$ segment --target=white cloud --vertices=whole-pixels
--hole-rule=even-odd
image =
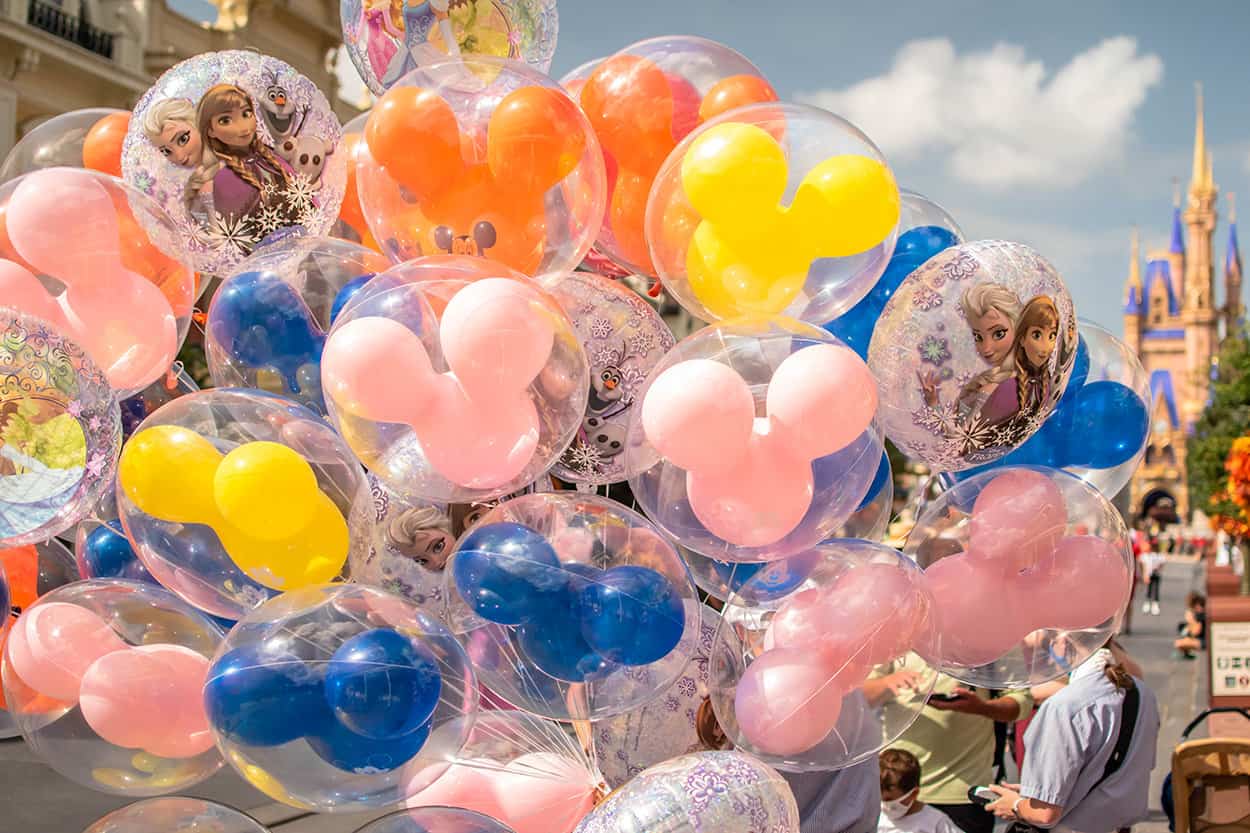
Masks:
[[[840,114],[865,130],[890,158],[907,161],[923,157],[941,158],[953,177],[979,186],[996,188],[1019,185],[1063,188],[1075,185],[1122,155],[1137,110],[1163,75],[1163,61],[1155,54],[1139,54],[1136,39],[1124,36],[1105,39],[1049,75],[1040,60],[1030,59],[1021,47],[1002,43],[988,50],[959,54],[948,38],[910,41],[898,51],[889,72],[842,89],[801,93],[795,98]]]

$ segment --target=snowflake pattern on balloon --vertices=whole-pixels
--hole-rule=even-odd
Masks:
[[[951,355],[947,346],[947,340],[930,335],[925,337],[921,342],[918,348],[922,362],[940,367]]]

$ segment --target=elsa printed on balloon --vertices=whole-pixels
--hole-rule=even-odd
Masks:
[[[1054,268],[1029,248],[1011,243],[981,242],[948,249],[907,278],[885,310],[870,347],[869,362],[882,388],[882,416],[888,435],[907,452],[940,470],[955,471],[999,458],[1033,434],[1059,401],[1076,353],[1075,319],[1070,298]]]
[[[123,149],[123,176],[131,183],[159,201],[177,222],[184,246],[201,271],[220,274],[275,234],[298,230],[317,235],[326,233],[336,218],[346,184],[346,154],[335,154],[342,130],[327,100],[310,80],[282,61],[246,52],[221,52],[198,56],[178,64],[159,79],[138,103]]]

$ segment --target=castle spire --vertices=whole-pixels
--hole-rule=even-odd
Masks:
[[[1224,307],[1226,332],[1230,334],[1240,331],[1243,317],[1242,290],[1242,263],[1237,236],[1235,194],[1230,192],[1228,196],[1230,205],[1229,232],[1224,270],[1225,288],[1225,303]]]
[[[1131,257],[1129,277],[1129,283],[1131,287],[1141,288],[1142,284],[1141,280],[1140,261],[1140,247],[1139,230],[1136,224],[1132,227],[1131,242]]]
[[[1184,255],[1185,249],[1184,239],[1185,235],[1181,206],[1181,190],[1179,178],[1173,177],[1173,210],[1169,253]]]
[[[1139,315],[1143,311],[1145,299],[1141,273],[1140,241],[1138,228],[1135,224],[1132,229],[1131,242],[1131,254],[1129,274],[1126,284],[1125,314],[1131,316]]]
[[[1213,182],[1211,162],[1205,141],[1204,108],[1202,86],[1200,82],[1196,84],[1196,97],[1197,101],[1194,145],[1190,189],[1191,193],[1211,191]]]

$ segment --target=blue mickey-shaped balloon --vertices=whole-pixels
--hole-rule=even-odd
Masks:
[[[935,255],[959,242],[955,233],[939,226],[922,226],[910,229],[899,236],[890,262],[872,289],[855,306],[833,321],[825,325],[825,329],[842,340],[865,360],[875,325],[888,301],[907,276]]]
[[[223,284],[214,298],[209,314],[209,334],[211,342],[227,353],[230,361],[252,370],[271,369],[280,375],[288,390],[294,394],[302,393],[312,377],[319,376],[319,370],[311,374],[306,369],[302,379],[300,371],[310,365],[318,367],[326,337],[305,301],[294,288],[275,273],[267,271],[250,271],[235,275]]]
[[[665,576],[650,568],[634,565],[622,565],[607,570],[595,581],[589,582],[581,593],[581,632],[590,646],[609,660],[631,666],[647,665],[668,655],[680,642],[685,626],[684,606],[677,590]]]
[[[210,722],[214,729],[239,744],[260,747],[278,746],[305,736],[329,732],[337,724],[325,695],[324,676],[317,667],[289,649],[273,644],[256,643],[238,646],[215,660],[210,668],[204,690],[204,701]]]
[[[120,521],[112,520],[96,527],[85,537],[79,556],[84,578],[117,578],[156,583],[139,559],[123,532]]]
[[[458,592],[467,604],[481,617],[497,624],[514,625],[542,617],[567,589],[569,574],[562,569],[557,554],[545,536],[526,525],[509,522],[497,522],[477,526],[458,543],[453,562],[453,576]]]
[[[332,720],[329,726],[307,736],[307,742],[319,757],[336,768],[346,772],[365,774],[376,772],[388,772],[398,768],[414,758],[421,750],[429,736],[432,726],[428,723],[405,735],[389,740],[380,740],[355,733],[342,724]]]
[[[442,679],[436,658],[428,649],[393,628],[375,628],[360,633],[345,641],[333,654],[326,670],[325,694],[339,721],[349,730],[366,738],[382,741],[395,740],[411,733],[429,721],[438,703],[442,688]]]
[[[332,302],[330,314],[330,324],[332,325],[340,313],[364,285],[375,276],[372,272],[353,278],[340,288]]]
[[[568,576],[567,590],[538,618],[520,626],[517,631],[517,642],[520,649],[535,666],[552,677],[567,682],[580,683],[606,676],[617,666],[593,649],[586,640],[580,625],[581,593],[588,587],[602,578],[604,571],[586,564],[573,562],[562,565]]]
[[[810,550],[788,558],[769,562],[742,562],[734,563],[711,560],[713,570],[732,592],[738,594],[740,602],[753,603],[773,601],[787,596],[806,580],[821,560],[818,550]]]

